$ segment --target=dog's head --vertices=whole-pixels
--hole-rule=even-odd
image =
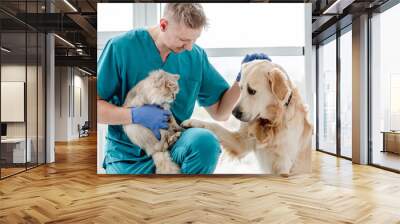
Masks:
[[[148,77],[143,81],[142,85],[142,89],[147,97],[148,101],[150,101],[146,103],[160,105],[166,103],[171,103],[175,100],[176,96],[179,91],[179,87],[178,82],[179,76],[174,74],[169,73],[162,70],[157,70],[150,73]]]
[[[278,65],[267,60],[256,60],[242,65],[242,78],[240,82],[241,93],[239,101],[232,113],[238,119],[244,122],[251,122],[260,118],[266,120],[271,123],[275,121],[277,117],[281,115],[281,110],[282,108],[288,100],[292,90],[291,85],[284,70]]]

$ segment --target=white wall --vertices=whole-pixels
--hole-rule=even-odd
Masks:
[[[25,65],[10,64],[6,65],[1,65],[1,81],[10,81],[26,82],[25,78],[27,70],[29,75],[28,77],[29,85],[36,85],[36,81],[31,80],[29,79],[31,74],[36,74],[36,67],[30,66],[25,67]],[[26,122],[7,122],[7,137],[25,137],[25,130]],[[26,109],[30,112],[34,111],[37,106],[36,101],[36,88],[27,88],[27,106],[32,108]],[[36,130],[36,125],[34,128],[32,122],[33,120],[36,123],[37,116],[36,118],[36,113],[27,113],[27,119],[29,123],[28,128],[28,137],[30,137],[29,134]],[[1,110],[8,110],[8,108],[1,108]],[[34,105],[30,103],[35,102]]]
[[[3,64],[1,67],[1,81],[22,82],[26,83],[26,105],[22,106],[20,113],[26,113],[26,120],[22,122],[7,122],[7,137],[12,138],[24,138],[25,134],[29,140],[31,149],[32,161],[36,162],[36,158],[38,158],[40,163],[44,163],[44,153],[45,147],[44,136],[45,132],[44,127],[45,123],[43,110],[44,110],[44,90],[43,88],[44,84],[43,80],[44,76],[41,66],[36,66],[21,64]],[[1,108],[2,112],[13,113],[12,108],[3,107]],[[24,90],[20,90],[20,94],[24,94]],[[7,95],[2,95],[2,97],[7,97]]]
[[[55,141],[68,141],[79,138],[78,135],[78,124],[83,125],[88,119],[88,77],[82,75],[85,75],[75,68],[69,67],[56,67],[55,87]],[[77,88],[80,88],[81,95],[80,99],[81,103],[77,102],[77,97],[78,95]],[[79,113],[79,109],[75,106],[81,104],[82,114]]]
[[[86,120],[87,122],[88,120],[88,77],[86,76],[84,77],[80,75],[84,73],[82,73],[75,69],[74,74],[74,83],[73,83],[75,91],[71,94],[75,94],[75,96],[71,96],[74,100],[75,106],[74,108],[75,112],[72,120],[71,131],[70,133],[73,139],[78,137],[79,133],[77,128],[78,124],[82,126]],[[76,87],[80,88],[81,93],[80,101],[81,99],[80,107],[81,105],[81,114],[80,114],[76,105],[80,103],[75,100],[78,100],[77,97]],[[75,73],[78,71],[78,75]]]
[[[55,78],[55,116],[55,141],[67,141],[67,125],[68,109],[68,76],[66,75],[68,72],[68,67],[56,67],[55,70],[56,75]]]

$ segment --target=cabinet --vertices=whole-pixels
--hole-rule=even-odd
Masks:
[[[383,134],[383,152],[390,152],[400,154],[400,132],[398,131],[390,131],[386,132],[382,132]]]

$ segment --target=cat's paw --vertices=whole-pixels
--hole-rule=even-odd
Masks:
[[[175,144],[175,143],[179,138],[181,136],[181,132],[177,132],[173,134],[168,137],[167,141],[169,145],[171,145]]]

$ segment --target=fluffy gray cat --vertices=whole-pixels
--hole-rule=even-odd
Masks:
[[[175,174],[180,173],[180,167],[172,161],[168,150],[176,141],[179,137],[183,129],[179,126],[173,116],[172,114],[170,117],[168,130],[160,129],[161,139],[159,140],[156,138],[151,130],[143,126],[136,124],[123,125],[123,129],[131,141],[146,151],[147,154],[152,156],[156,169],[156,174]],[[153,104],[158,105],[165,110],[170,110],[170,105],[175,99],[176,95],[179,91],[179,86],[177,81],[180,77],[177,75],[171,74],[161,70],[158,70],[151,72],[147,78],[141,81],[129,91],[126,98],[123,107],[139,107],[148,104]]]

